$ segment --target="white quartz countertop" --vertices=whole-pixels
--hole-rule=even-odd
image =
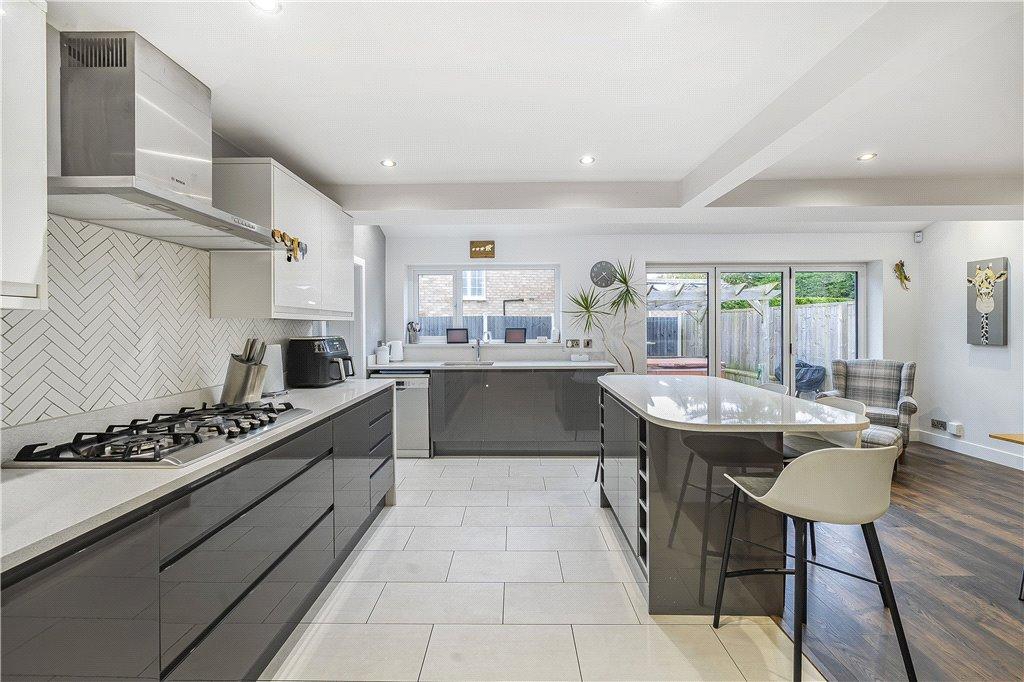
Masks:
[[[372,364],[368,365],[368,371],[423,370],[496,370],[507,369],[514,370],[537,369],[603,369],[614,370],[615,364],[607,361],[592,360],[578,362],[566,360],[503,360],[495,361],[489,365],[446,365],[445,362],[464,362],[462,361],[449,361],[437,360],[435,361],[406,361],[394,362],[383,365]]]
[[[5,571],[146,504],[270,444],[283,439],[304,427],[323,419],[368,396],[386,390],[394,381],[387,379],[353,380],[322,389],[294,389],[281,399],[312,412],[257,437],[245,439],[234,447],[188,466],[173,469],[148,467],[100,468],[34,468],[0,469],[0,492],[2,496],[2,554],[0,568]]]
[[[811,401],[780,394],[756,387],[713,377],[610,375],[598,378],[600,385],[647,420],[664,427],[682,430],[712,432],[803,432],[854,431],[866,429],[869,423],[864,416]]]

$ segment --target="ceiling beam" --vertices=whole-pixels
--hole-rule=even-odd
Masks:
[[[864,110],[942,58],[1021,10],[1021,3],[914,3],[892,2],[883,6],[823,59],[679,182],[679,204],[685,207],[705,207],[845,119]]]

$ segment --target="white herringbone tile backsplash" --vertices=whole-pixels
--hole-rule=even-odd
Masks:
[[[2,314],[2,425],[9,426],[175,394],[222,383],[230,352],[240,352],[245,338],[256,337],[271,343],[311,333],[311,322],[209,318],[209,257],[206,252],[60,217],[50,215],[48,247],[49,311],[4,310]]]

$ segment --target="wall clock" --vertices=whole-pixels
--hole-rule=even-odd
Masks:
[[[613,264],[607,261],[599,261],[592,266],[590,273],[591,280],[597,287],[606,288],[612,285],[615,280],[615,268]]]

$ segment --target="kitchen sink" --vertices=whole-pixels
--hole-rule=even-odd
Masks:
[[[445,361],[442,366],[451,366],[455,367],[460,366],[466,367],[479,366],[490,366],[495,363],[492,361]]]

